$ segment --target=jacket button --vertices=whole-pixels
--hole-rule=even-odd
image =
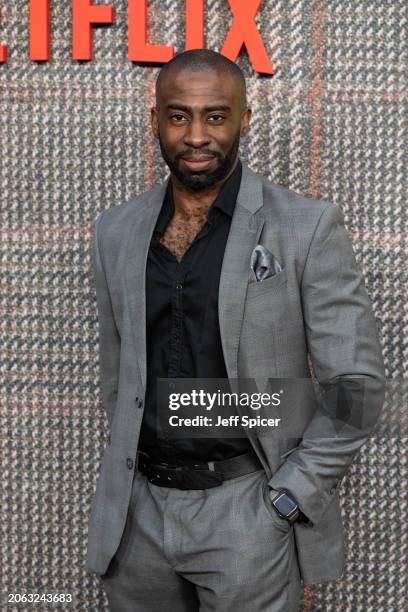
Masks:
[[[137,395],[135,398],[135,402],[137,403],[139,399],[139,398]]]
[[[130,458],[127,458],[127,465],[128,469],[132,469],[134,465],[134,461]]]

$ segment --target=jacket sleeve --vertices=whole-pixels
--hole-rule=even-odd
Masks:
[[[351,243],[344,225],[341,213],[334,205],[328,204],[321,214],[311,241],[302,277],[301,288],[304,322],[309,355],[320,390],[317,410],[305,430],[300,443],[268,482],[273,489],[286,489],[297,502],[301,510],[313,524],[317,525],[331,501],[337,486],[356,454],[372,432],[383,404],[385,391],[385,375],[377,328],[362,274],[356,262]]]
[[[99,362],[100,384],[103,406],[106,412],[110,428],[112,427],[112,421],[116,403],[118,388],[120,352],[121,339],[114,318],[112,306],[104,269],[101,247],[100,231],[105,210],[96,217],[93,223],[93,238],[91,254],[91,258],[96,295],[98,316],[99,340]]]

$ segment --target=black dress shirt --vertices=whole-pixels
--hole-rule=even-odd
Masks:
[[[170,180],[149,248],[146,272],[147,382],[144,413],[138,448],[155,458],[183,464],[183,459],[211,461],[226,459],[252,450],[248,437],[236,438],[197,438],[171,439],[159,437],[156,425],[157,395],[156,378],[228,378],[223,355],[218,318],[218,291],[222,261],[242,176],[242,165],[240,160],[229,178],[223,185],[208,212],[206,223],[196,236],[180,262],[159,240],[174,212],[174,203]]]

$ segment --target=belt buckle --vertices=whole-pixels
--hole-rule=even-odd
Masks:
[[[166,475],[167,468],[160,464],[148,464],[146,467],[146,474],[149,481],[153,484],[159,484],[159,486],[166,486]],[[174,478],[170,478],[171,479],[174,483]],[[175,469],[170,471],[175,472]],[[167,475],[167,480],[169,477]]]

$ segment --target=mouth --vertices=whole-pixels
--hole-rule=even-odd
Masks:
[[[185,157],[181,158],[186,167],[190,170],[197,171],[204,170],[208,168],[214,159],[214,157],[203,156],[197,157],[199,156],[189,157],[191,158]]]

